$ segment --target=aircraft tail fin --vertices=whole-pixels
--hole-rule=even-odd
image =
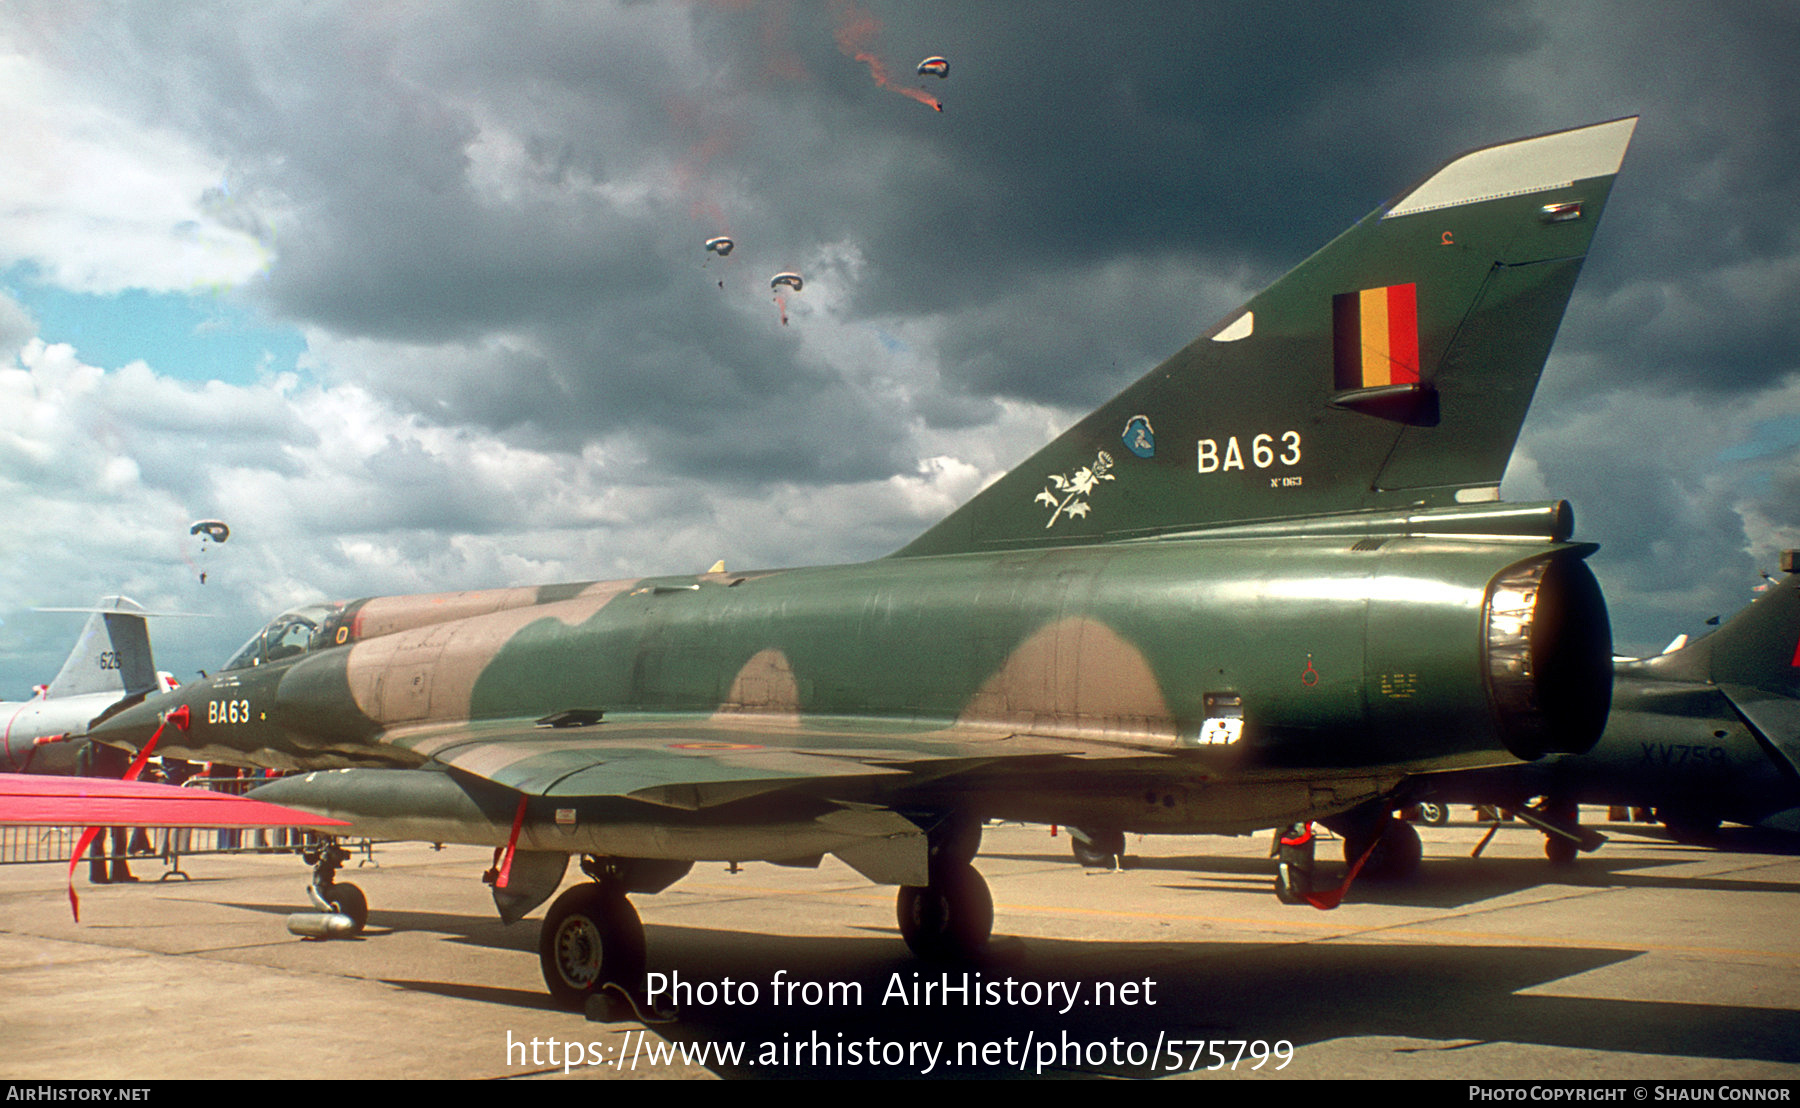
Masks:
[[[114,691],[126,696],[149,692],[159,687],[142,607],[125,596],[106,597],[93,609],[70,655],[43,695],[48,698]]]
[[[1788,568],[1800,568],[1800,551],[1783,554],[1785,574],[1769,581],[1762,595],[1711,633],[1670,656],[1682,676],[1711,681],[1722,687],[1747,687],[1792,698],[1800,697],[1800,573]]]
[[[1712,633],[1675,652],[1649,660],[1646,667],[1664,677],[1714,684],[1741,714],[1778,765],[1784,765],[1790,776],[1800,767],[1800,571],[1800,552],[1790,551],[1782,554],[1783,577],[1770,580],[1762,595]]]
[[[1637,120],[1628,118],[1482,148],[1459,156],[1360,222],[899,552],[903,556],[1111,541],[1337,513],[1431,509],[1492,501]]]

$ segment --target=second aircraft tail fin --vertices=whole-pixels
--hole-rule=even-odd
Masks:
[[[1800,698],[1800,571],[1800,551],[1783,554],[1785,574],[1768,582],[1761,596],[1709,634],[1668,656],[1665,664],[1673,673],[1725,687],[1752,688],[1788,698]],[[1651,663],[1663,663],[1660,657]]]
[[[132,696],[159,688],[147,631],[146,614],[140,605],[124,596],[106,597],[93,609],[43,609],[88,611],[91,615],[68,658],[43,695],[48,698],[112,691]]]

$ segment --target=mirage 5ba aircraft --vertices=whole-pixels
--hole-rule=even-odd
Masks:
[[[555,894],[572,855],[590,877],[555,901],[540,932],[541,967],[552,994],[572,1007],[611,984],[631,989],[645,969],[645,933],[627,895],[665,889],[698,860],[812,864],[829,852],[876,882],[897,885],[899,929],[915,953],[936,958],[978,951],[991,932],[992,902],[973,862],[984,818],[1175,833],[1238,831],[1323,817],[1380,827],[1393,789],[1409,776],[1588,749],[1604,726],[1611,688],[1610,627],[1567,503],[1500,504],[1497,487],[1635,124],[1627,119],[1491,146],[1455,158],[1351,229],[905,548],[868,564],[364,599],[300,609],[277,618],[219,673],[179,691],[192,723],[162,740],[185,757],[311,772],[265,785],[259,798],[349,821],[352,834],[497,846],[495,902],[513,920]],[[162,714],[147,704],[113,717],[94,736],[134,748],[150,740]],[[321,853],[313,890],[348,916],[366,912],[361,891],[332,881],[338,854]]]

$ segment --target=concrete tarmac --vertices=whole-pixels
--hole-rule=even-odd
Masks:
[[[549,1005],[535,955],[541,907],[524,923],[503,927],[479,878],[490,852],[469,847],[377,846],[374,866],[344,868],[372,904],[369,929],[356,940],[304,941],[287,934],[285,915],[305,909],[306,866],[293,856],[196,856],[183,862],[192,879],[159,882],[160,861],[136,861],[137,885],[89,886],[79,866],[82,923],[71,922],[63,864],[0,865],[0,1077],[15,1079],[342,1078],[686,1078],[708,1077],[1187,1076],[1256,1080],[1364,1078],[1800,1079],[1800,856],[1744,850],[1771,846],[1744,831],[1712,851],[1626,833],[1567,868],[1546,863],[1539,834],[1508,824],[1477,860],[1469,858],[1482,827],[1421,828],[1427,858],[1416,881],[1399,887],[1360,882],[1337,911],[1283,906],[1273,896],[1267,837],[1129,838],[1126,870],[1084,871],[1046,828],[989,827],[978,862],[995,899],[995,942],[981,964],[944,970],[911,959],[894,926],[894,896],[829,858],[817,870],[704,864],[664,894],[635,897],[649,936],[652,978],[680,1010],[642,1022],[597,1023]],[[1320,844],[1321,877],[1341,875],[1338,842]]]

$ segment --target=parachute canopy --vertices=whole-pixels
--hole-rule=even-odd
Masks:
[[[223,543],[229,538],[230,532],[229,527],[224,522],[217,520],[201,520],[192,524],[190,528],[190,535],[201,535],[215,542]]]
[[[770,284],[772,290],[778,290],[783,287],[791,288],[795,293],[801,291],[803,287],[803,280],[800,274],[793,272],[781,272],[772,277]]]
[[[926,58],[919,63],[917,70],[918,75],[932,75],[942,79],[948,77],[948,60],[938,55]]]
[[[728,237],[721,236],[708,239],[705,243],[705,249],[722,257],[729,255],[735,245],[734,240]]]

